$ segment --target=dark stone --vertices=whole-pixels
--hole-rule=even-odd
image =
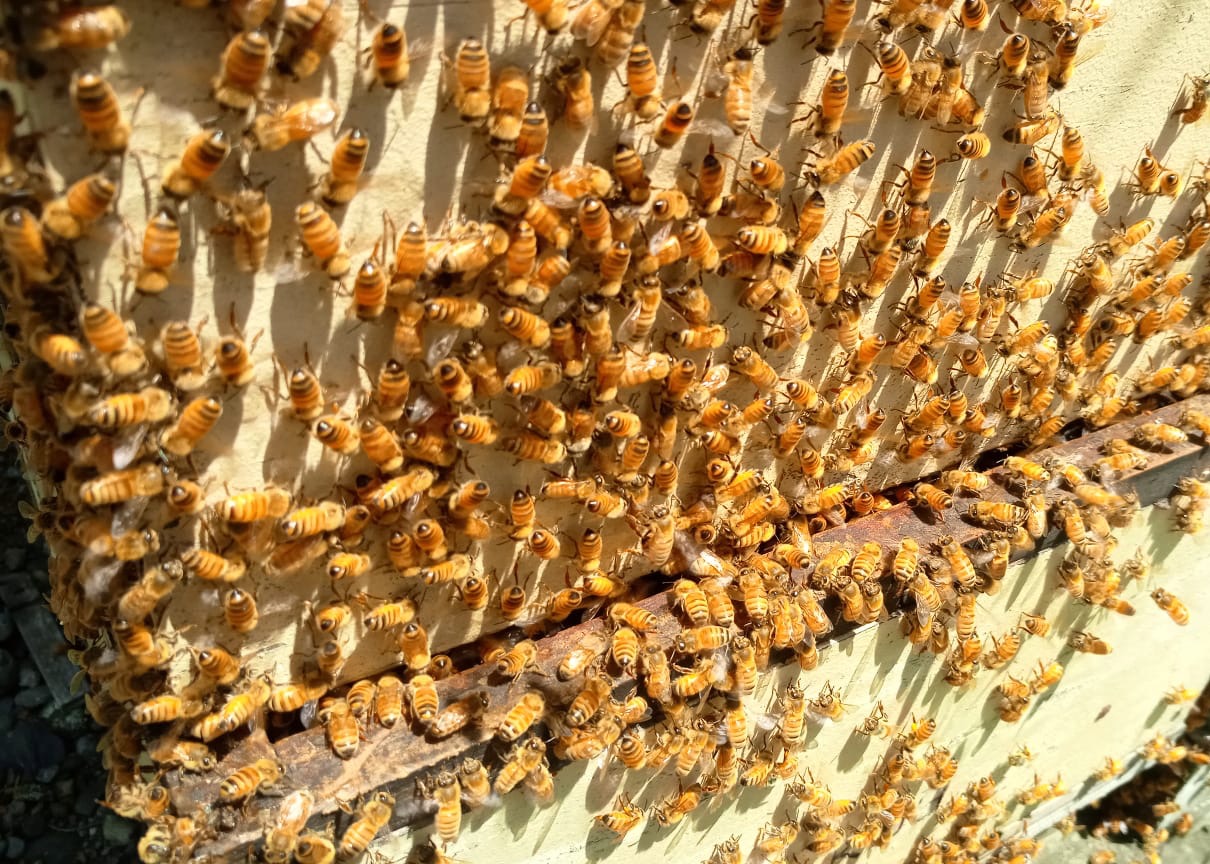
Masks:
[[[136,829],[136,823],[121,818],[112,813],[107,813],[102,824],[102,835],[109,844],[117,846],[124,846],[130,844],[134,837]]]
[[[13,620],[11,614],[7,608],[0,608],[0,643],[5,642],[12,636],[14,629]]]
[[[27,554],[26,547],[11,547],[4,550],[3,557],[3,564],[6,572],[13,572],[19,570],[25,563]]]
[[[0,770],[10,769],[25,777],[32,777],[44,768],[51,767],[56,769],[64,757],[67,750],[62,740],[43,726],[27,721],[20,721],[7,733],[0,737]]]
[[[43,808],[39,808],[32,811],[23,821],[19,827],[21,835],[28,839],[33,839],[47,833],[48,821],[46,812]]]
[[[42,678],[36,666],[29,662],[20,664],[18,676],[19,687],[24,690],[35,688],[42,684]]]
[[[80,847],[80,839],[76,834],[54,831],[35,839],[31,839],[26,850],[25,860],[31,864],[36,864],[41,861],[45,864],[62,864],[74,860]],[[91,855],[91,860],[98,861],[103,859]]]
[[[45,712],[47,721],[56,732],[73,740],[93,728],[91,719],[88,715],[83,703],[83,697],[76,697],[60,705],[51,707]]]
[[[31,710],[46,704],[51,700],[51,694],[49,688],[44,685],[40,685],[31,688],[22,690],[18,692],[14,699],[16,705],[20,708]]]
[[[21,860],[24,855],[26,847],[25,841],[21,838],[16,836],[10,836],[5,845],[5,857],[10,860]]]
[[[17,685],[19,676],[18,671],[18,665],[12,654],[7,650],[0,648],[0,694],[6,695],[14,691]]]
[[[72,809],[75,815],[82,817],[88,816],[95,812],[98,808],[97,797],[93,794],[93,790],[84,789],[76,794]]]

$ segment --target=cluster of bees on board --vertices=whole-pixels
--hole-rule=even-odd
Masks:
[[[775,652],[811,670],[833,626],[876,622],[901,603],[906,637],[943,658],[944,679],[956,688],[1013,660],[1024,638],[1046,636],[1050,622],[1036,615],[985,643],[975,628],[976,597],[997,591],[1011,555],[1059,524],[1072,544],[1058,575],[1073,599],[1131,616],[1121,585],[1147,572],[1141,557],[1114,563],[1114,529],[1130,520],[1138,502],[1113,485],[1158,452],[1210,434],[1210,417],[1196,410],[1137,426],[1088,467],[1010,455],[997,477],[1017,498],[984,498],[993,477],[972,467],[979,452],[1010,439],[1040,450],[1076,424],[1096,428],[1205,389],[1210,299],[1193,281],[1210,234],[1209,175],[1144,147],[1127,183],[1133,201],[1179,203],[1189,213],[1179,226],[1111,207],[1111,182],[1054,96],[1073,82],[1081,52],[1110,17],[1101,0],[824,1],[803,35],[791,34],[784,3],[517,0],[515,25],[545,39],[548,75],[509,64],[473,35],[438,47],[453,133],[493,160],[500,176],[477,218],[448,218],[432,232],[419,213],[386,215],[381,236],[355,254],[341,214],[374,197],[371,133],[337,124],[343,107],[328,97],[270,100],[279,83],[323,79],[339,44],[364,35],[366,89],[407,92],[416,47],[401,23],[337,0],[182,0],[174,16],[218,15],[230,28],[209,82],[214,111],[144,183],[149,209],[127,260],[127,296],[108,298],[87,279],[76,245],[127,220],[115,212],[134,163],[137,103],[124,105],[104,69],[137,22],[117,5],[26,4],[15,17],[23,38],[0,53],[0,72],[12,82],[70,59],[71,130],[89,149],[88,164],[46,166],[9,90],[0,84],[0,243],[5,330],[16,361],[1,381],[6,431],[43,487],[30,526],[51,548],[52,603],[89,677],[88,709],[105,726],[111,807],[152,823],[138,849],[145,864],[184,860],[254,796],[290,788],[289,770],[274,758],[227,766],[213,812],[176,813],[160,772],[211,773],[250,723],[321,723],[336,757],[353,758],[371,727],[409,727],[433,741],[490,726],[501,748],[421,781],[436,810],[436,858],[458,836],[462,811],[524,786],[540,804],[553,800],[552,763],[610,754],[631,770],[672,768],[689,784],[649,808],[659,827],[674,826],[706,799],[783,781],[803,811],[760,837],[762,860],[883,846],[914,813],[914,783],[941,790],[958,767],[927,718],[896,730],[875,710],[857,729],[895,742],[860,800],[837,800],[798,760],[811,722],[843,716],[842,693],[786,686],[771,736],[754,748],[745,703]],[[342,408],[309,359],[258,355],[259,338],[217,315],[218,331],[147,312],[187,290],[177,278],[192,216],[204,210],[221,223],[206,243],[228,273],[260,273],[287,225],[298,263],[347,300],[355,341],[381,332],[390,348],[366,362],[354,409]],[[231,489],[205,471],[224,412],[261,394],[338,468],[340,485],[318,498],[283,483]],[[1073,256],[1060,284],[1037,273],[985,272],[956,285],[944,273],[963,230],[941,214],[949,162],[970,179],[994,150],[1014,163],[977,217],[975,240],[1015,253],[1054,249],[1080,209],[1096,214],[1100,236]],[[283,797],[257,851],[266,862],[326,862],[360,856],[396,810],[385,790],[358,802],[339,838],[307,829],[318,802],[303,788]],[[804,157],[764,147],[753,125],[766,51],[802,39],[829,72],[802,117],[772,103],[765,112],[810,138]],[[920,152],[887,175],[870,216],[835,208],[879,146],[850,132],[869,89],[896,126],[952,132],[951,153]],[[514,681],[536,667],[540,635],[599,614],[608,632],[560,657],[555,676],[577,688],[565,705],[534,687],[497,706],[480,689],[443,701],[441,680],[474,665]],[[983,531],[976,542],[816,547],[811,536],[903,500],[936,515],[956,509]],[[989,826],[1002,810],[989,780],[946,804],[953,836],[917,847],[920,862],[1029,857],[1032,840],[1004,840]],[[303,637],[287,678],[248,669],[278,610],[257,601],[317,570],[327,585],[286,610]],[[276,151],[327,146],[323,176],[282,209],[252,176],[273,170]],[[646,35],[656,16],[700,50],[696,93],[661,71]],[[430,636],[452,603],[498,624],[501,635],[440,654]],[[1013,723],[1064,673],[1057,661],[999,685],[997,711]],[[654,638],[659,617],[630,590],[624,569],[668,590],[680,622],[671,645]],[[1196,533],[1204,520],[1206,484],[1188,477],[1170,501],[1178,528]],[[616,74],[624,83],[621,133],[599,142],[599,83]],[[1180,130],[1205,116],[1210,77],[1184,78],[1171,121]],[[950,467],[892,495],[848,479],[881,464],[885,473]],[[168,625],[174,598],[189,592],[212,612],[205,632]],[[377,676],[351,682],[345,665],[357,643],[378,638]],[[649,812],[626,799],[596,822],[624,836]],[[602,161],[560,159],[560,139],[586,135]],[[532,589],[526,576],[549,564],[567,573],[559,590]],[[1189,620],[1182,600],[1159,587],[1151,598],[1178,626]],[[1109,653],[1106,640],[1081,630],[1067,636],[1074,651]],[[514,550],[512,573],[481,566],[492,544]],[[1013,317],[1055,295],[1058,323]],[[866,227],[824,246],[825,225],[843,219]],[[794,361],[819,346],[827,370],[800,375]],[[1127,377],[1113,370],[1146,345],[1150,367]],[[1058,779],[1030,789],[1029,804],[1065,794]],[[666,153],[682,160],[662,182],[648,171]],[[909,384],[907,399],[879,398],[891,379]],[[711,861],[740,861],[739,844],[722,843]],[[993,126],[990,93],[1012,102]],[[870,81],[846,72],[868,54]],[[759,332],[736,339],[743,315]]]

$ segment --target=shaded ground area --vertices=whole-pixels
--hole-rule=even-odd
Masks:
[[[98,803],[105,795],[105,774],[97,747],[102,731],[89,717],[79,696],[56,705],[56,694],[64,692],[63,686],[52,687],[32,659],[21,631],[30,632],[31,617],[29,601],[39,606],[39,597],[48,593],[45,551],[41,543],[27,543],[26,523],[17,510],[17,502],[29,495],[10,454],[0,456],[0,780],[0,860],[62,864],[68,862],[135,861],[139,825],[116,816]],[[62,672],[64,659],[52,658],[56,670]]]

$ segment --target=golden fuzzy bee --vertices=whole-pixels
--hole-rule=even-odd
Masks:
[[[242,800],[255,794],[264,787],[274,785],[286,772],[285,765],[273,759],[260,759],[255,762],[239,769],[222,781],[218,798],[225,802],[233,802]]]
[[[99,172],[87,176],[68,187],[63,196],[48,205],[42,216],[42,223],[47,230],[60,237],[69,240],[77,239],[95,222],[103,217],[116,197],[117,187],[107,172]]]
[[[346,829],[340,841],[338,851],[340,859],[350,859],[364,853],[376,835],[387,826],[394,812],[395,801],[394,797],[385,792],[376,792],[360,809],[358,817]]]
[[[637,806],[627,797],[623,796],[615,803],[615,810],[593,817],[598,824],[617,835],[622,836],[634,829],[642,821],[643,810]]]
[[[257,146],[266,151],[279,150],[294,142],[307,140],[335,124],[339,110],[336,104],[330,100],[322,98],[304,99],[276,112],[258,115],[254,121],[251,134]]]

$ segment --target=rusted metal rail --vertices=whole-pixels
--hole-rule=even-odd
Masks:
[[[187,814],[218,807],[218,786],[229,772],[260,757],[274,756],[288,766],[285,787],[311,789],[318,804],[312,823],[316,828],[340,813],[340,805],[381,788],[394,792],[398,803],[390,829],[416,824],[428,818],[428,809],[412,795],[417,780],[471,757],[482,757],[491,741],[495,723],[519,693],[531,688],[543,691],[551,702],[564,705],[581,689],[581,679],[560,682],[555,673],[560,660],[579,642],[606,636],[607,624],[597,617],[538,640],[538,665],[514,682],[496,675],[493,667],[478,664],[438,683],[443,706],[476,689],[487,693],[491,705],[482,723],[442,741],[432,741],[401,724],[392,730],[371,724],[355,757],[347,760],[337,759],[326,742],[324,729],[318,726],[271,743],[263,730],[254,730],[225,755],[217,770],[205,775],[170,774],[165,778],[177,813]],[[947,533],[963,544],[970,544],[988,531],[963,519],[968,499],[959,499],[953,510],[925,517],[904,503],[814,535],[816,549],[876,541],[889,551],[910,536],[925,550]],[[1120,491],[1133,490],[1143,508],[1169,496],[1178,478],[1210,467],[1210,446],[1193,440],[1151,453],[1148,467],[1120,478],[1115,487]],[[1059,460],[1087,468],[1098,457],[1107,440],[1129,438],[1140,425],[1154,421],[1175,424],[1186,409],[1210,410],[1210,396],[1198,395],[1030,455],[1036,461]],[[225,819],[215,819],[221,831],[198,847],[196,854],[242,858],[262,834],[264,824],[279,804],[272,798],[256,798],[240,811],[224,806]],[[683,625],[670,611],[668,591],[640,600],[637,604],[657,614],[658,622],[647,637],[668,648]],[[1017,501],[1005,470],[997,468],[988,472],[995,482],[981,495],[984,501]],[[1027,558],[1066,540],[1054,524],[1032,550],[1014,550],[1014,559]],[[856,626],[839,623],[836,630],[817,644],[821,651],[850,635]],[[1072,493],[1056,487],[1046,493],[1052,505]],[[793,662],[793,654],[774,655],[775,662]],[[629,690],[632,682],[624,678],[616,681],[620,690]],[[894,601],[888,597],[890,617],[896,616]]]

